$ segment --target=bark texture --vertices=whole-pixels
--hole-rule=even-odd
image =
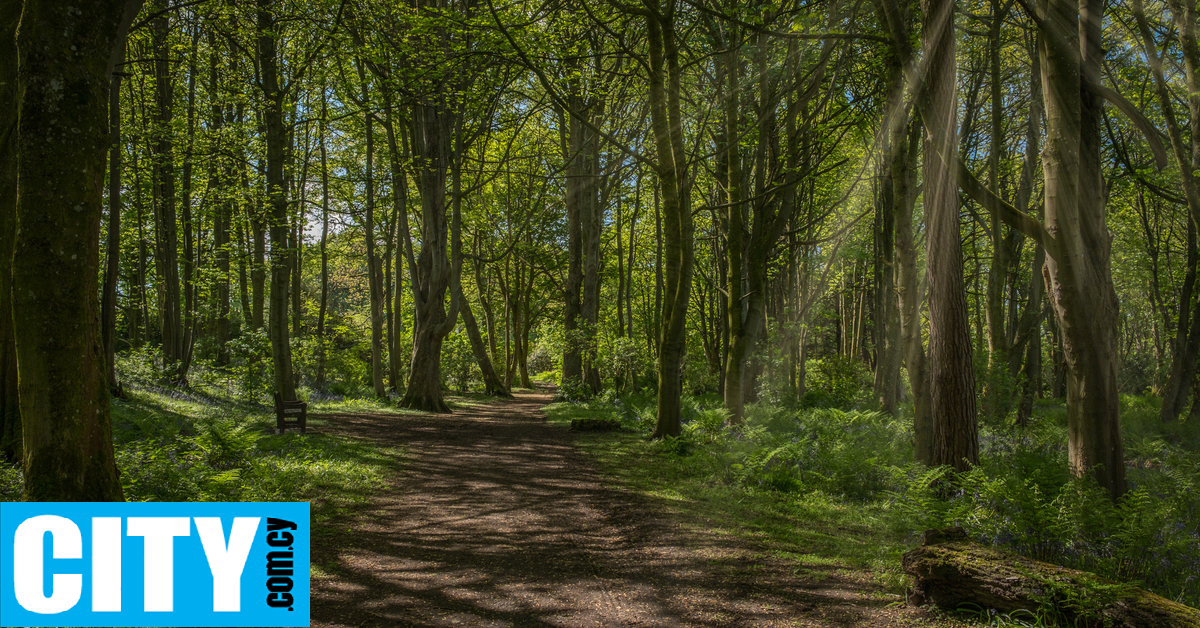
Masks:
[[[263,114],[266,133],[266,175],[271,253],[269,330],[274,372],[274,389],[281,394],[283,401],[296,401],[296,384],[293,375],[289,337],[289,292],[291,281],[291,256],[288,249],[289,229],[287,190],[284,174],[287,136],[283,114],[285,94],[279,83],[279,71],[277,53],[278,24],[274,16],[273,0],[257,0],[257,20],[260,35],[257,41],[264,101]]]
[[[23,427],[24,499],[32,501],[118,501],[123,499],[113,453],[108,389],[104,369],[98,303],[99,239],[106,151],[109,145],[108,118],[109,85],[115,47],[141,4],[122,0],[56,1],[25,1],[18,45],[19,101],[17,231],[12,269],[13,324],[20,378],[18,387]]]
[[[906,73],[910,68],[914,54],[911,35],[913,3],[909,0],[896,1],[876,0],[876,7],[882,22],[887,25],[892,46],[889,61],[889,103],[887,123],[888,182],[892,191],[891,205],[894,217],[895,239],[896,294],[900,333],[900,349],[912,392],[914,407],[914,438],[915,460],[931,465],[933,440],[927,358],[921,326],[921,305],[924,297],[917,267],[917,252],[913,232],[913,213],[917,189],[915,161],[919,148],[921,125],[919,118],[910,122],[910,110],[904,104],[904,89]]]
[[[17,178],[17,111],[18,103],[16,29],[21,15],[21,3],[9,2],[0,5],[0,459],[15,461],[21,458],[21,426],[17,388],[17,364],[12,314],[11,267],[16,229]]]
[[[156,123],[153,150],[155,237],[155,254],[158,273],[163,366],[169,380],[176,380],[174,373],[183,357],[184,349],[184,334],[181,307],[181,293],[178,263],[178,240],[173,118],[174,88],[170,65],[169,16],[165,14],[154,19],[151,28],[154,53]],[[161,11],[166,11],[166,2],[160,2],[157,8]]]
[[[569,81],[571,93],[567,96],[570,112],[565,112],[563,151],[567,163],[566,196],[568,239],[568,268],[564,291],[564,326],[568,339],[563,361],[563,381],[586,381],[594,394],[600,391],[599,369],[595,362],[595,338],[599,309],[599,258],[603,209],[600,199],[600,138],[594,129],[603,123],[604,105],[602,98],[583,94],[588,85],[580,76],[593,70],[577,65],[573,68],[577,77]]]
[[[686,352],[685,321],[690,298],[694,261],[694,225],[690,203],[691,182],[687,172],[680,101],[681,97],[680,67],[677,41],[674,29],[675,1],[645,0],[649,50],[649,94],[651,125],[658,156],[657,171],[662,193],[663,283],[659,344],[657,419],[653,437],[678,436],[681,432],[682,362]]]
[[[414,174],[422,202],[421,249],[416,259],[412,288],[415,314],[415,325],[408,385],[400,406],[432,412],[450,413],[441,391],[440,359],[442,342],[451,330],[457,317],[458,298],[452,293],[450,312],[446,311],[445,298],[454,271],[447,254],[448,230],[446,206],[446,179],[450,165],[454,115],[445,103],[434,97],[425,102],[413,103],[411,120],[411,136]]]
[[[938,155],[948,155],[957,150],[954,0],[925,0],[925,33],[926,67],[924,104],[922,111],[927,131],[924,159],[924,203],[928,228],[927,257],[930,291],[930,390],[933,425],[933,465],[950,465],[960,472],[978,463],[978,444],[970,322],[962,276],[962,248],[960,236],[957,185],[953,168]]]
[[[1103,186],[1100,170],[1099,120],[1102,113],[1094,87],[1099,85],[1101,2],[1097,0],[1047,0],[1040,50],[1046,121],[1046,146],[1042,156],[1045,182],[1045,228],[1054,237],[1055,251],[1050,251],[1045,265],[1048,292],[1063,345],[1068,406],[1068,446],[1070,470],[1077,478],[1090,475],[1116,499],[1126,492],[1125,468],[1119,418],[1118,377],[1118,306],[1110,266],[1111,238],[1105,222]]]

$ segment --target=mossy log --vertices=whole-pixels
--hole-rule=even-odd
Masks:
[[[599,432],[616,431],[621,429],[621,423],[615,419],[599,418],[585,418],[583,419],[574,419],[571,423],[570,431],[578,431]]]
[[[956,609],[966,604],[1007,613],[1019,610],[1053,612],[1069,625],[1108,626],[1115,628],[1200,628],[1200,611],[1169,600],[1131,585],[1115,583],[1092,574],[1037,561],[982,546],[970,541],[961,528],[947,528],[927,531],[922,545],[904,554],[902,561],[904,571],[917,579],[908,602],[917,605],[932,603],[944,609]]]

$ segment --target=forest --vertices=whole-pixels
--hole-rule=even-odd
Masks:
[[[1182,604],[1200,607],[1200,49],[1194,0],[6,0],[0,12],[0,501],[313,500],[318,522],[346,517],[405,468],[407,440],[368,444],[339,432],[336,415],[443,421],[550,387],[549,426],[585,419],[618,428],[614,434],[580,435],[578,445],[605,477],[656,495],[667,489],[765,530],[745,508],[785,519],[772,542],[821,545],[842,563],[874,570],[884,591],[904,590],[898,555],[926,529],[957,525],[982,544],[1139,586]],[[308,402],[320,438],[269,434],[273,397]],[[805,528],[859,529],[868,541],[812,540]],[[1037,626],[1085,617],[1042,608]]]

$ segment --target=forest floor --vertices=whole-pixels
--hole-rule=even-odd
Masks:
[[[572,443],[575,437],[565,426],[547,424],[541,409],[552,397],[541,390],[517,393],[515,398],[459,408],[453,415],[324,414],[323,432],[405,451],[401,472],[364,505],[320,525],[313,543],[312,626],[485,626],[489,627],[696,626],[959,626],[961,621],[907,606],[885,593],[866,570],[825,563],[817,576],[751,538],[715,532],[620,486]]]

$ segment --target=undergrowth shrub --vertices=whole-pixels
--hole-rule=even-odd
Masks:
[[[1117,581],[1134,583],[1187,605],[1200,605],[1200,423],[1159,423],[1157,401],[1124,397],[1122,412],[1130,491],[1117,505],[1090,479],[1074,479],[1068,474],[1066,416],[1061,402],[1039,401],[1030,427],[1019,430],[1004,422],[980,423],[980,465],[951,483],[949,468],[928,468],[912,461],[913,445],[910,407],[895,418],[882,413],[832,408],[790,409],[759,404],[748,405],[744,425],[732,430],[717,398],[683,398],[683,434],[647,444],[647,451],[679,460],[695,473],[708,476],[700,484],[726,487],[769,498],[787,513],[810,513],[830,505],[873,513],[875,524],[898,536],[900,546],[911,547],[926,528],[960,525],[977,541],[1036,559],[1094,572]],[[647,433],[654,427],[654,398],[623,398],[608,406],[627,427]],[[818,377],[851,381],[858,375],[834,367]]]
[[[818,359],[812,359],[805,362],[806,382],[806,393],[799,403],[803,407],[825,407],[848,408],[854,406],[864,407],[869,399],[872,383],[870,372],[862,360],[852,357],[833,355]]]
[[[160,388],[150,385],[136,385],[127,389],[130,399],[112,401],[114,451],[126,500],[131,501],[311,501],[314,519],[319,521],[342,509],[364,501],[384,484],[386,475],[395,465],[396,453],[317,433],[274,435],[274,417],[268,408],[212,398],[201,391]],[[20,500],[23,480],[20,466],[0,463],[0,501]]]
[[[460,327],[446,337],[444,341],[441,355],[441,368],[446,386],[457,390],[460,394],[466,392],[471,382],[477,380],[482,382],[482,375],[480,371],[465,330]]]
[[[592,396],[592,391],[589,385],[585,382],[578,378],[570,378],[562,380],[557,390],[554,400],[556,401],[579,402],[589,400]]]
[[[23,483],[20,462],[8,463],[0,461],[0,501],[18,501],[22,495],[23,487]]]

